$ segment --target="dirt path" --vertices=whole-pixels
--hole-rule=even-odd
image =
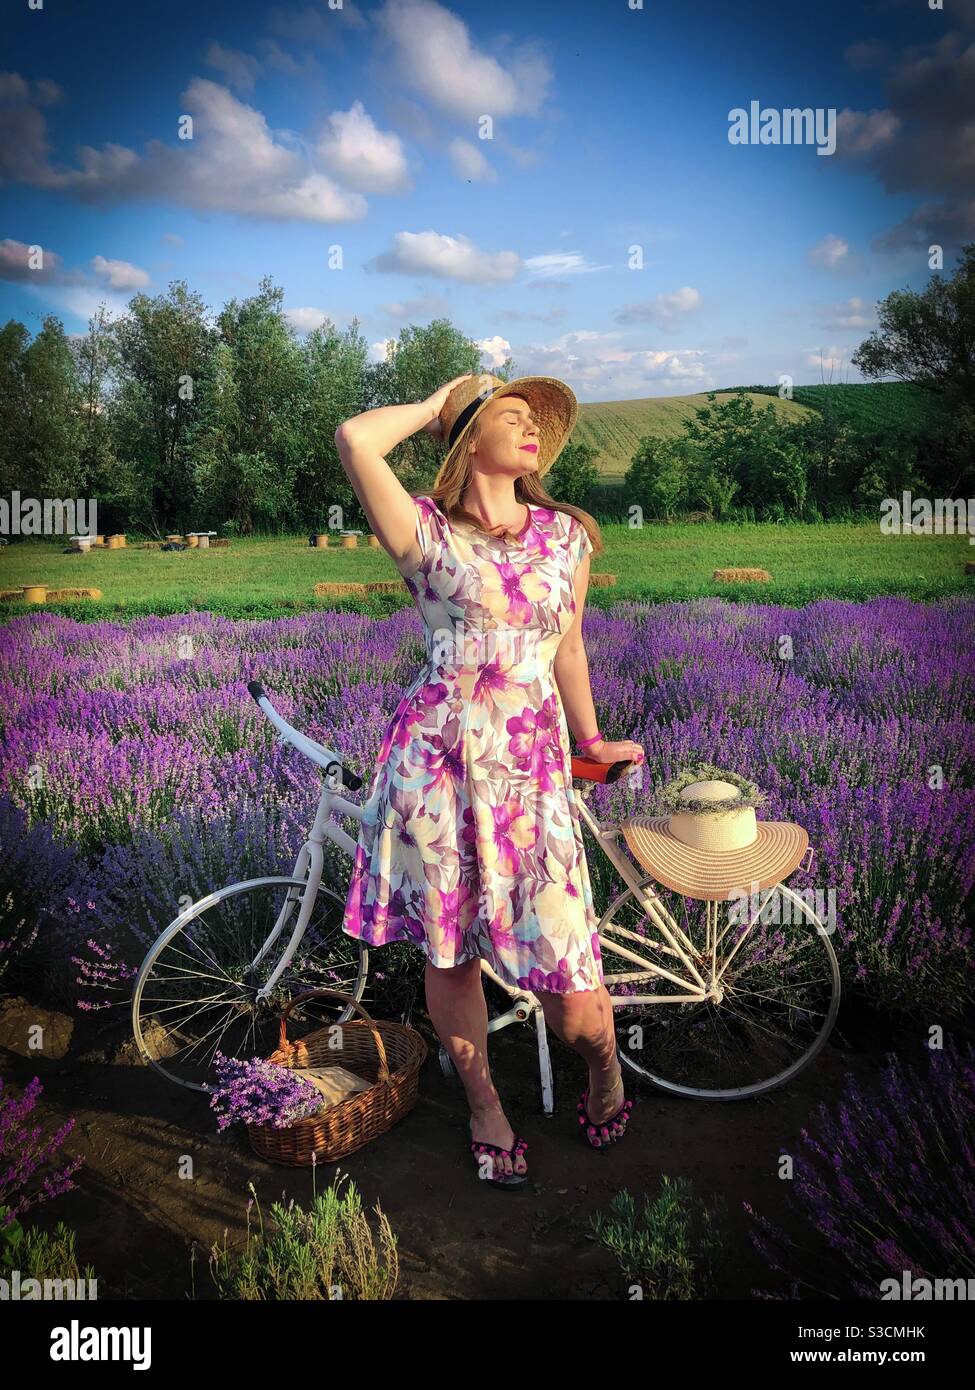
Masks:
[[[785,1224],[784,1184],[775,1176],[780,1148],[798,1149],[800,1126],[815,1121],[816,1104],[837,1098],[849,1069],[866,1088],[877,1082],[887,1048],[898,1044],[877,1026],[841,1020],[828,1047],[794,1084],[757,1100],[731,1103],[681,1101],[627,1084],[637,1103],[625,1140],[605,1155],[589,1152],[578,1134],[574,1107],[586,1080],[579,1057],[551,1038],[557,1105],[551,1118],[541,1112],[533,1032],[514,1026],[491,1038],[492,1070],[510,1120],[529,1142],[530,1186],[510,1192],[485,1189],[467,1151],[467,1114],[460,1084],[441,1075],[428,1018],[413,1019],[431,1045],[415,1110],[381,1139],[338,1163],[358,1185],[366,1210],[379,1201],[400,1241],[400,1299],[620,1299],[628,1296],[615,1260],[590,1235],[590,1214],[607,1207],[617,1189],[656,1195],[661,1174],[688,1177],[698,1198],[726,1202],[727,1256],[720,1267],[719,1298],[748,1298],[751,1287],[769,1287],[769,1270],[748,1241],[744,1199],[775,1222]],[[244,1132],[219,1134],[204,1096],[183,1091],[132,1060],[130,1048],[81,1047],[80,1030],[63,1061],[28,1058],[0,1046],[0,1074],[19,1091],[35,1073],[45,1088],[32,1120],[49,1130],[73,1114],[77,1123],[62,1152],[84,1155],[76,1190],[37,1209],[33,1219],[49,1230],[61,1219],[76,1230],[79,1260],[94,1264],[101,1298],[180,1299],[190,1293],[189,1247],[194,1238],[204,1251],[228,1229],[230,1242],[246,1233],[247,1182],[253,1180],[264,1210],[283,1193],[305,1201],[311,1198],[311,1173],[267,1164],[250,1150]],[[196,1297],[214,1296],[204,1253],[197,1263]],[[190,1181],[177,1175],[181,1155],[191,1155],[195,1175]],[[319,1190],[328,1185],[337,1165],[326,1165],[315,1180]],[[5,1037],[10,1038],[11,1013],[18,1005],[8,1000]]]

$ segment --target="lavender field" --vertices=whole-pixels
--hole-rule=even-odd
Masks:
[[[66,966],[58,983],[81,1009],[123,996],[124,983],[152,938],[188,899],[233,880],[289,870],[318,801],[318,773],[295,752],[280,747],[245,687],[259,678],[284,716],[336,750],[367,780],[386,724],[423,657],[420,617],[406,608],[379,622],[353,613],[324,612],[266,621],[236,621],[199,613],[87,624],[46,612],[12,620],[0,635],[3,766],[0,811],[6,924],[0,972],[37,931]],[[608,737],[634,737],[648,755],[642,784],[598,789],[591,802],[598,814],[652,811],[654,789],[697,759],[726,766],[755,779],[770,797],[763,815],[804,824],[817,851],[810,872],[794,874],[790,885],[836,895],[835,944],[846,988],[887,1009],[955,1009],[971,998],[972,827],[975,822],[975,602],[958,596],[931,605],[885,596],[860,604],[824,600],[799,609],[705,599],[656,605],[625,604],[586,614],[586,638],[597,714]],[[618,886],[608,862],[595,851],[589,856],[600,910]]]

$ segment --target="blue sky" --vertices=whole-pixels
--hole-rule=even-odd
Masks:
[[[875,303],[894,288],[925,285],[930,243],[943,245],[947,275],[963,242],[975,238],[975,160],[961,129],[975,130],[975,0],[946,0],[943,11],[903,0],[806,6],[648,3],[632,10],[626,0],[498,0],[493,4],[400,0],[274,5],[228,0],[200,5],[46,2],[42,10],[8,9],[0,81],[0,322],[15,316],[35,332],[49,311],[78,333],[101,300],[119,314],[137,289],[154,295],[183,278],[216,312],[229,297],[252,294],[265,274],[284,288],[287,314],[300,332],[328,318],[343,328],[357,315],[375,361],[403,326],[446,316],[480,345],[487,369],[512,356],[518,373],[549,373],[567,380],[582,402],[668,395],[790,376],[798,383],[860,379],[848,356],[876,324]],[[815,144],[730,144],[729,112],[755,101],[763,108],[836,108],[836,153],[819,156]],[[28,247],[44,247],[43,269],[27,267]],[[192,116],[193,139],[178,139],[178,121]]]

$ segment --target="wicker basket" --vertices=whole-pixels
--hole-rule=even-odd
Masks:
[[[313,1152],[317,1163],[333,1162],[359,1149],[391,1128],[414,1107],[417,1097],[419,1073],[429,1049],[419,1033],[408,1026],[384,1020],[374,1021],[351,996],[338,990],[318,989],[304,992],[288,1002],[281,1014],[279,1047],[267,1060],[293,1069],[339,1062],[373,1083],[369,1088],[283,1129],[268,1125],[247,1125],[250,1147],[263,1158],[289,1166],[311,1166]],[[351,1005],[363,1018],[324,1026],[294,1043],[288,1041],[286,1023],[292,1008],[310,998],[329,996]],[[336,1028],[341,1029],[342,1050],[329,1045]]]

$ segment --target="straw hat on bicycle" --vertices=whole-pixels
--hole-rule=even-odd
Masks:
[[[791,822],[758,820],[754,809],[768,798],[753,783],[738,774],[703,763],[668,783],[659,795],[659,805],[670,814],[628,819],[621,827],[630,850],[656,881],[670,889],[694,899],[725,900],[744,891],[756,891],[777,885],[797,867],[810,841],[805,828]]]

